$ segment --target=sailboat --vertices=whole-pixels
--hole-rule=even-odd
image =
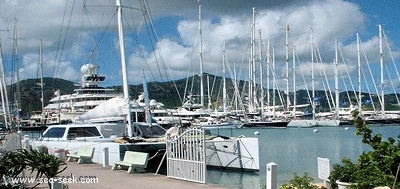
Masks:
[[[123,95],[116,95],[98,106],[90,111],[96,111],[101,108],[110,104],[110,103],[120,105],[117,109],[113,109],[113,112],[120,115],[112,117],[106,115],[96,118],[91,118],[91,123],[84,122],[85,118],[90,117],[90,115],[86,115],[79,118],[76,123],[55,125],[49,126],[44,132],[42,137],[37,140],[30,141],[31,148],[39,148],[43,147],[47,148],[50,153],[54,153],[55,149],[63,149],[71,153],[76,152],[79,147],[86,146],[91,146],[95,148],[93,158],[93,162],[100,163],[105,163],[103,157],[105,148],[107,148],[109,153],[108,159],[110,164],[120,161],[125,151],[137,151],[146,152],[152,155],[159,153],[165,149],[165,129],[159,126],[151,125],[136,121],[139,119],[133,119],[137,114],[131,106],[131,104],[128,93],[128,86],[126,66],[122,25],[122,8],[120,0],[116,0],[116,4],[118,8],[118,29],[121,58],[121,63],[123,86]],[[157,165],[160,161],[156,158],[148,163]],[[91,77],[83,77],[92,82],[93,73]],[[107,110],[112,111],[108,105]]]
[[[296,119],[296,117],[293,119],[288,123],[288,127],[298,127],[302,128],[306,127],[327,126],[339,126],[340,122],[340,121],[337,116],[333,117],[334,118],[320,117],[316,118],[316,114],[315,107],[316,109],[315,95],[314,74],[314,44],[312,35],[312,31],[311,33],[311,51],[312,77],[312,96],[310,100],[312,108],[312,119]],[[335,68],[335,80],[336,94],[337,102],[335,107],[339,108],[338,107],[339,103],[338,102],[339,95],[338,92],[338,80],[337,82],[338,74],[338,56],[337,51],[336,49]],[[293,62],[295,59],[293,55],[293,57]],[[336,48],[337,50],[337,46],[336,44]]]
[[[384,89],[388,82],[384,80],[386,75],[384,72],[385,68],[384,56],[383,47],[383,34],[384,34],[382,25],[378,25],[379,33],[379,41],[380,73],[380,95],[378,95],[378,97],[380,104],[380,110],[368,114],[368,112],[367,111],[363,111],[364,116],[367,123],[374,124],[378,123],[379,124],[387,124],[400,123],[400,116],[398,111],[388,111],[386,110],[385,95]],[[387,80],[390,80],[390,75],[389,77]]]
[[[113,117],[103,115],[96,119],[92,118],[91,123],[78,123],[49,126],[42,136],[39,140],[29,141],[32,148],[47,148],[51,154],[57,149],[62,149],[71,153],[76,152],[79,147],[86,146],[90,146],[95,148],[93,158],[93,162],[105,164],[104,151],[107,147],[109,164],[122,160],[125,151],[138,151],[150,153],[150,157],[157,157],[149,159],[149,164],[158,165],[161,157],[156,155],[166,151],[166,131],[156,124],[148,120],[141,122],[134,118],[139,117],[137,113],[144,112],[149,115],[149,110],[135,111],[136,105],[132,104],[127,92],[128,86],[125,61],[123,33],[122,26],[122,10],[120,0],[117,0],[119,37],[120,47],[124,94],[109,100],[108,104],[120,104],[119,109],[107,109],[111,112],[117,112],[115,118],[123,118],[122,120],[106,121],[99,121],[100,119]],[[206,141],[207,165],[223,168],[244,169],[255,171],[259,171],[259,161],[258,138],[240,137],[227,137],[215,136]],[[145,103],[148,107],[149,101],[147,98],[147,86],[144,84],[145,98]],[[103,104],[89,111],[91,112],[102,108]],[[120,132],[125,133],[123,137],[118,137]],[[85,116],[80,116],[81,120],[85,120]],[[92,121],[97,119],[98,122]]]
[[[5,79],[4,69],[3,62],[1,42],[0,43],[0,72],[1,76],[0,81],[0,90],[2,109],[3,122],[0,122],[1,128],[0,130],[3,131],[9,129],[10,129],[9,120],[10,122],[8,113],[9,107],[7,95],[7,89]]]
[[[264,105],[264,93],[262,79],[263,81],[262,70],[262,56],[261,45],[262,47],[261,38],[261,32],[259,33],[260,37],[259,36],[260,70],[260,77],[261,83],[260,81],[261,95],[260,93],[261,102],[258,102],[256,96],[257,92],[255,70],[256,70],[255,49],[255,30],[256,32],[255,23],[255,8],[251,9],[253,14],[252,21],[253,21],[251,31],[252,31],[251,40],[251,58],[249,66],[249,76],[250,80],[248,84],[249,85],[248,96],[248,100],[247,104],[248,106],[248,110],[243,127],[263,127],[284,128],[288,125],[288,120],[278,117],[275,111],[275,106],[272,106],[272,110]]]

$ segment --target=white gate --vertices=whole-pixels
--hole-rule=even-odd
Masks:
[[[206,176],[205,139],[204,130],[195,128],[184,131],[184,133],[175,138],[167,138],[167,176],[178,179],[196,182],[202,183],[206,183]]]

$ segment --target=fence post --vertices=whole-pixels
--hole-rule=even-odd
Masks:
[[[104,147],[106,148],[103,148],[103,167],[105,167],[109,166],[109,152],[108,147]]]
[[[273,162],[271,162],[266,165],[266,172],[267,170],[266,177],[266,189],[277,189],[277,164]]]

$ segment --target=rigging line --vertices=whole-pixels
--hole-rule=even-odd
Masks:
[[[230,68],[228,59],[226,57],[225,61],[226,67],[230,76],[230,78],[234,85],[235,85],[233,80],[235,80],[231,78],[235,78],[234,77]],[[233,95],[234,96],[236,96],[236,90]],[[229,103],[233,103],[234,99],[235,98],[232,98],[232,102]],[[227,54],[227,50],[225,50],[225,54]],[[226,77],[226,75],[223,76]]]
[[[300,74],[301,74],[304,84],[304,85],[306,89],[309,102],[313,102],[310,100],[312,100],[309,89],[308,88],[307,81],[306,83],[305,76],[303,70],[304,69],[300,69]],[[296,64],[298,65],[299,69],[301,65],[300,60],[298,54],[296,54]]]
[[[367,56],[363,48],[362,49],[362,45],[361,48],[362,50],[367,63],[368,70],[373,83],[373,84],[376,94],[379,94],[378,90],[376,86],[377,86],[375,79],[373,76],[373,74],[371,68],[367,59]],[[381,97],[380,95],[377,95],[377,97],[379,101],[380,104],[382,104]]]
[[[388,49],[388,51],[392,61],[392,63],[395,69],[397,78],[400,80],[400,77],[396,63],[394,59],[394,57],[392,53],[391,47],[390,47],[385,33],[383,29],[382,30],[386,46]],[[396,94],[396,91],[393,92]]]
[[[105,38],[106,34],[106,32],[102,32],[102,34],[101,34],[99,39],[97,40],[95,45],[92,50],[92,52],[94,52],[99,49],[100,49],[100,45],[102,40]],[[111,25],[115,20],[115,18],[117,14],[117,8],[113,13],[113,14],[109,20],[108,21],[105,28],[105,31],[109,31],[111,27]],[[84,7],[85,15],[90,16],[89,10],[86,5],[85,3]],[[91,22],[92,24],[92,21],[88,21]]]
[[[332,110],[334,106],[331,104],[334,104],[334,100],[332,91],[329,83],[327,77],[326,72],[323,66],[323,63],[322,58],[320,53],[319,48],[317,43],[315,43],[316,49],[316,55],[318,58],[319,62],[318,62],[322,69],[319,70],[320,76],[323,76],[324,76],[325,80],[325,82],[323,82],[325,94],[328,101],[329,106],[330,110]],[[329,90],[329,95],[328,93]],[[323,72],[323,75],[322,74]]]
[[[138,51],[142,57],[144,61],[145,61],[148,68],[153,78],[155,78],[149,63],[146,59],[143,52],[143,49],[141,48],[138,48]],[[153,50],[155,50],[154,43],[155,43],[153,38],[150,36],[152,36],[150,32],[149,26],[146,23],[147,29],[148,30],[146,30],[148,34],[150,42],[150,44]],[[141,9],[137,9],[142,11],[144,16],[143,16],[145,22],[147,21],[146,19],[147,17],[145,16],[147,12],[148,15],[149,13],[149,11],[147,11],[146,6],[141,1],[141,7],[144,7],[145,9],[146,10]],[[161,71],[158,64],[157,58],[158,57],[154,56],[157,64],[158,71],[162,79]],[[132,30],[132,28],[128,22],[126,22],[129,27],[130,30],[139,32],[140,29]],[[137,39],[139,38],[137,33],[135,32],[131,32],[135,34],[135,38]],[[135,40],[136,43],[138,47],[140,47],[138,40]],[[127,20],[125,16],[124,14],[125,21],[126,20]]]
[[[363,53],[369,73],[371,77],[376,94],[380,94],[379,93],[376,87],[377,86],[371,70],[368,59],[367,58],[366,52],[364,50],[362,45],[360,45],[360,48]],[[372,102],[372,105],[375,112],[376,110],[376,108],[372,98],[371,93],[369,87],[369,85],[366,85],[368,90],[369,95]],[[366,79],[367,79],[364,73],[363,69],[362,68],[364,78],[364,82],[367,83]],[[380,104],[382,104],[380,97],[380,95],[377,95],[377,97],[379,101]],[[361,43],[361,38],[359,39],[360,41]]]
[[[359,101],[358,98],[358,96],[355,89],[352,79],[351,79],[348,67],[343,55],[342,51],[340,47],[338,47],[341,59],[343,62],[342,64],[345,66],[348,79],[350,83],[351,87],[352,90],[355,97],[357,103]],[[347,94],[349,99],[350,104],[351,102],[350,94]],[[349,93],[347,89],[347,86],[345,86],[346,88],[346,93]],[[346,85],[344,79],[342,79],[344,84]]]
[[[216,98],[215,96],[216,101],[218,101],[220,96],[221,96],[221,92],[223,87],[224,87],[222,82],[220,82],[220,84],[218,88]],[[216,78],[218,77],[214,76],[213,85],[212,83],[212,88],[209,98],[212,98],[213,94],[212,96],[214,89],[214,88],[216,84]],[[225,77],[224,75],[223,77]]]
[[[393,80],[391,74],[389,74],[389,71],[387,66],[385,66],[386,73],[388,77],[389,81],[393,91],[394,91],[394,94],[396,98],[397,102],[398,105],[399,103],[399,99],[397,93],[396,94],[395,90],[396,92],[395,87],[393,83]]]
[[[229,62],[229,61],[227,58],[226,61],[227,66],[226,66],[231,77],[232,78],[231,81],[234,88],[234,94],[235,98],[232,98],[232,100],[231,104],[238,103],[238,104],[240,103],[241,108],[243,109],[243,104],[241,102],[242,102],[241,97],[239,93],[239,89],[238,88],[239,84],[237,82],[233,72],[231,69]],[[236,101],[234,100],[238,100],[240,102],[234,102]],[[235,67],[235,64],[234,65]]]
[[[141,46],[138,40],[139,39],[138,34],[140,29],[135,27],[132,27],[130,23],[129,23],[126,15],[124,14],[123,13],[123,17],[128,28],[128,29],[133,32],[129,32],[132,33],[133,37],[136,40],[133,40],[137,48],[137,51],[142,59],[146,64],[152,78],[155,78],[151,68],[149,64],[144,55],[145,54],[143,50],[143,48],[141,48]]]
[[[36,78],[39,78],[40,66],[40,50],[37,51],[39,51],[38,55],[39,53],[38,60],[38,65],[36,73]]]
[[[153,39],[151,45],[154,51],[155,52],[151,54],[154,56],[157,66],[162,82],[164,80],[163,77],[160,67],[158,59],[156,55],[155,51],[157,51],[159,55],[161,58],[160,58],[164,64],[162,65],[165,65],[165,62],[163,58],[162,58],[161,49],[154,46],[154,44],[157,44],[158,38],[156,31],[154,27],[150,11],[149,10],[147,5],[146,0],[143,0],[143,2],[144,12],[143,10],[145,21],[148,20],[147,22],[150,24],[146,24],[146,26],[148,29],[148,33],[150,33],[150,31],[153,35],[148,34],[150,35],[148,36],[154,36],[150,38]]]
[[[60,48],[62,35],[64,27],[65,17],[66,17],[68,1],[65,1],[64,12],[61,25],[59,32],[58,39],[57,38],[57,43],[55,59],[55,64],[53,67],[53,78],[57,77],[56,76],[56,70],[57,66],[56,65],[59,64],[59,60],[58,60],[59,58]],[[53,87],[55,81],[53,79]]]
[[[274,88],[274,90],[273,94],[277,94],[280,102],[280,105],[284,108],[282,109],[286,109],[287,108],[283,106],[284,102],[284,101],[281,89],[280,88],[278,78],[276,71],[276,64],[274,56],[273,57],[273,65],[270,65],[272,72],[273,80],[274,80],[276,81],[273,81]],[[274,52],[274,47],[273,50]]]
[[[376,112],[375,104],[374,106],[374,101],[371,95],[371,91],[369,85],[366,85],[367,93],[368,91],[369,99],[371,100],[374,112],[375,110]],[[367,79],[364,72],[364,69],[361,68],[361,70],[363,77],[364,82],[367,83]]]
[[[214,76],[213,81],[211,85],[211,89],[209,93],[210,96],[207,98],[212,98],[210,97],[214,94],[214,90],[216,86],[215,87],[216,83],[216,78],[218,77]],[[207,74],[207,78],[209,78],[209,75],[211,74]],[[216,93],[219,95],[219,92]],[[219,87],[218,91],[220,89]]]
[[[340,73],[341,78],[340,79],[343,84],[349,103],[352,104],[352,99],[350,98],[350,94],[348,89],[346,81],[343,76],[344,75],[340,69],[338,69],[339,75],[338,73],[338,78]],[[350,78],[349,70],[348,72],[348,66],[347,68],[346,63],[345,61],[341,50],[339,46],[338,48],[338,51],[340,55],[342,62],[342,63],[345,67],[346,73],[347,73],[347,77]],[[352,84],[351,78],[350,80],[350,84],[352,88],[353,94],[355,95],[356,101],[357,103],[358,101],[356,91],[355,91],[353,83]],[[339,67],[340,62],[339,61],[339,60],[336,60]],[[336,104],[336,106],[340,106],[338,105]]]
[[[351,99],[349,91],[347,86],[346,79],[345,81],[344,77],[340,77],[342,78],[340,79],[345,89],[345,90],[347,97],[348,100],[351,105],[352,103],[352,99]],[[343,75],[342,71],[339,70],[339,72],[341,76]],[[356,93],[354,89],[354,87],[352,90],[355,95],[356,95]],[[355,96],[356,100],[357,103],[358,101],[357,98],[358,100],[357,96]],[[337,104],[334,106],[338,106]],[[343,64],[345,64],[344,62]],[[347,68],[346,69],[347,71]],[[349,75],[348,76],[349,78]],[[340,94],[339,95],[340,97]]]
[[[188,73],[187,78],[186,76],[186,81],[184,90],[182,104],[186,101],[186,98],[188,94],[189,79],[190,79],[189,73],[191,72],[192,68],[192,64],[189,64],[188,69],[186,73]],[[190,94],[192,92],[191,90]],[[193,54],[192,52],[191,54]]]
[[[69,30],[70,30],[70,26],[72,18],[72,14],[75,6],[75,0],[73,0],[72,8],[71,9],[68,22],[67,29],[64,36],[64,40],[63,41],[61,50],[60,55],[60,61],[63,55],[64,50],[67,38]],[[58,73],[59,68],[60,64],[61,63],[57,64],[57,67],[56,72]]]

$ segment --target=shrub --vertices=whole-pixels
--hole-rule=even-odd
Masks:
[[[319,189],[319,187],[312,182],[315,180],[306,173],[301,177],[299,176],[295,173],[293,178],[287,183],[281,186],[280,189]]]
[[[356,183],[357,181],[357,173],[359,169],[357,165],[358,164],[352,163],[350,159],[346,158],[343,158],[341,164],[334,164],[332,169],[328,178],[330,181],[331,186],[336,187],[337,185],[335,181],[338,181],[350,183]]]
[[[37,151],[38,150],[29,151],[25,149],[21,149],[14,151],[6,152],[0,159],[0,179],[3,179],[1,185],[0,183],[0,188],[12,188],[11,184],[6,184],[5,180],[12,178],[15,178],[19,175],[26,169],[31,171],[31,173],[36,172],[36,179],[40,177],[44,176],[49,179],[54,177],[58,174],[62,172],[67,168],[65,162],[57,157],[53,155],[48,154]],[[36,187],[39,183],[32,187]]]
[[[388,139],[384,140],[381,134],[372,135],[372,131],[363,119],[359,116],[359,112],[355,111],[353,113],[356,129],[356,135],[362,136],[362,142],[370,146],[372,150],[367,152],[363,152],[359,157],[356,163],[352,163],[349,159],[344,158],[341,164],[336,164],[334,165],[329,177],[332,186],[336,186],[335,180],[338,180],[343,182],[356,183],[358,184],[352,188],[372,188],[378,186],[391,186],[399,188],[400,184],[395,183],[398,179],[397,177],[400,166],[400,135],[397,140],[390,137]]]

